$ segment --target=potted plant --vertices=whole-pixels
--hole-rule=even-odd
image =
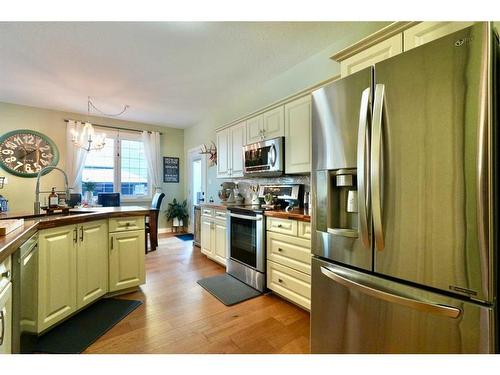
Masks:
[[[166,212],[167,220],[172,221],[174,227],[184,227],[184,221],[188,218],[187,201],[186,199],[181,203],[174,198],[172,202],[168,204],[168,208]]]
[[[92,204],[93,198],[93,193],[95,189],[96,185],[96,183],[89,180],[85,181],[83,181],[82,184],[85,191],[85,194],[84,199],[89,205]]]

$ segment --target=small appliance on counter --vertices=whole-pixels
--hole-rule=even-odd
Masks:
[[[220,185],[222,187],[221,188],[218,192],[218,196],[221,201],[227,203],[233,203],[235,202],[234,195],[234,191],[236,184],[232,182],[225,182]]]
[[[267,203],[261,206],[262,208],[267,210],[276,209],[289,209],[300,206],[304,196],[303,185],[299,184],[290,184],[278,185],[274,184],[272,185],[261,185],[259,188],[258,197],[263,199]],[[268,198],[273,197],[272,200]]]

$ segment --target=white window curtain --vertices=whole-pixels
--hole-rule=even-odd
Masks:
[[[148,168],[148,172],[150,181],[152,188],[153,193],[161,191],[162,187],[161,188],[162,179],[161,166],[160,139],[160,132],[153,132],[143,131],[141,137],[144,144],[144,149]]]
[[[82,173],[88,152],[79,147],[75,146],[72,141],[73,133],[73,129],[80,135],[83,127],[82,122],[70,120],[67,125],[66,138],[66,167],[65,167],[70,187],[75,193],[81,193],[81,181]]]

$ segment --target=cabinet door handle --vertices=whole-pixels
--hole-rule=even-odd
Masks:
[[[77,243],[78,239],[78,232],[77,227],[75,227],[73,233],[74,231],[74,235],[73,240],[75,244]]]
[[[4,340],[5,328],[5,319],[4,312],[2,311],[0,311],[1,330],[2,334],[1,332],[0,341],[0,345],[2,345]]]
[[[5,278],[9,279],[11,275],[11,274],[10,270],[8,270],[6,271],[1,274],[0,273],[0,278]]]
[[[84,233],[83,226],[81,226],[80,229],[80,241],[82,241],[83,243],[84,237]]]
[[[111,250],[113,250],[114,246],[114,237],[111,237]]]

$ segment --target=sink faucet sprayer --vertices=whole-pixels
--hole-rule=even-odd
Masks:
[[[34,207],[34,214],[40,214],[40,202],[39,197],[40,193],[50,193],[50,191],[40,191],[40,179],[42,175],[51,170],[59,170],[64,176],[65,192],[67,202],[70,198],[69,185],[67,175],[63,170],[57,167],[53,166],[47,166],[39,171],[36,182],[35,198]],[[61,193],[61,190],[56,192]]]

